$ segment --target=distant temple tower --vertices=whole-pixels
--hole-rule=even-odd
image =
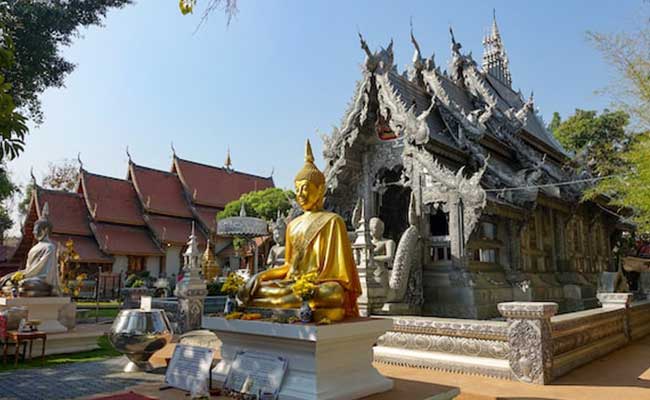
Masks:
[[[483,61],[482,67],[484,71],[496,78],[509,87],[511,87],[512,81],[509,69],[509,62],[497,25],[495,11],[493,11],[493,22],[490,34],[485,37],[483,41],[484,48]]]

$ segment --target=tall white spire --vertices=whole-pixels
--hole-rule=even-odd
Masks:
[[[499,80],[509,87],[511,87],[512,81],[509,66],[509,61],[501,38],[496,20],[496,14],[494,9],[493,11],[493,21],[490,34],[485,36],[483,42],[484,47],[483,62],[483,70]]]

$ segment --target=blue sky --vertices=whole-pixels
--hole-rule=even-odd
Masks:
[[[554,110],[568,116],[576,107],[602,110],[611,100],[594,92],[610,82],[614,74],[586,39],[585,31],[617,32],[637,22],[645,6],[642,1],[376,1],[264,1],[240,0],[240,13],[227,28],[222,14],[215,14],[194,34],[201,12],[184,17],[179,13],[176,0],[139,0],[135,5],[110,12],[103,27],[86,30],[63,54],[78,66],[67,79],[65,88],[49,90],[42,96],[46,122],[31,131],[24,154],[9,164],[15,180],[22,184],[27,183],[32,165],[38,179],[46,173],[48,162],[81,156],[88,171],[124,178],[126,171],[126,145],[136,163],[167,170],[170,166],[172,140],[180,157],[222,166],[228,146],[236,169],[268,176],[273,168],[276,186],[291,187],[293,175],[302,166],[304,139],[311,138],[318,164],[322,166],[320,133],[328,133],[341,120],[358,78],[364,57],[356,33],[360,29],[372,49],[387,45],[392,37],[395,41],[395,59],[400,70],[411,60],[413,49],[409,40],[409,19],[413,20],[415,34],[425,55],[435,52],[437,64],[446,66],[450,56],[448,28],[451,23],[458,41],[479,60],[482,53],[481,39],[491,23],[493,6],[511,64],[513,86],[527,94],[534,89],[536,103],[547,122]],[[198,10],[206,0],[199,0]]]

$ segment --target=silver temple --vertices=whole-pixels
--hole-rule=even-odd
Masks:
[[[398,243],[392,267],[376,266],[371,257],[357,256],[366,294],[359,305],[369,314],[406,314],[480,319],[498,317],[497,303],[511,301],[556,301],[563,312],[595,307],[601,272],[615,270],[611,249],[624,224],[602,204],[580,201],[586,183],[554,184],[585,179],[563,166],[572,158],[548,131],[536,110],[532,94],[527,99],[513,89],[508,60],[495,18],[489,35],[483,41],[485,49],[482,66],[462,50],[451,29],[451,59],[446,72],[436,65],[433,57],[425,59],[412,32],[410,38],[415,49],[412,64],[401,74],[393,61],[393,44],[373,52],[360,34],[361,45],[366,57],[354,95],[339,127],[323,138],[328,187],[327,206],[347,218],[356,229],[356,253],[373,250],[366,228],[369,218],[378,217],[385,223],[385,237]],[[364,205],[363,222],[353,210],[359,198]]]

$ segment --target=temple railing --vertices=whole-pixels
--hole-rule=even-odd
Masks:
[[[597,296],[603,307],[555,316],[558,309],[557,302],[518,302],[500,303],[498,309],[507,321],[488,321],[426,317],[393,317],[393,328],[379,339],[375,352],[375,361],[414,367],[439,369],[448,371],[483,375],[540,384],[546,384],[580,366],[592,361],[650,333],[650,300],[631,303],[632,294],[627,293],[602,293]]]

